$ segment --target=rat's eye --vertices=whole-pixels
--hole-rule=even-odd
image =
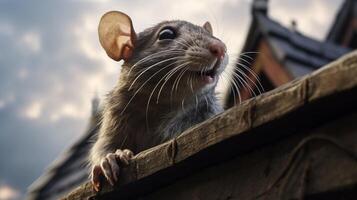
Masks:
[[[171,28],[164,28],[164,29],[160,31],[158,39],[161,40],[169,39],[173,39],[177,36],[176,35],[175,31]]]

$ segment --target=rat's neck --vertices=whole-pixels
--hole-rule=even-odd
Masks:
[[[217,98],[215,97],[214,92],[205,94],[205,96],[201,96],[197,98],[194,98],[193,102],[185,103],[180,109],[175,112],[170,113],[162,120],[160,129],[159,127],[158,132],[161,136],[161,142],[166,141],[174,137],[196,124],[200,123],[213,116],[223,111],[222,106],[218,102]]]

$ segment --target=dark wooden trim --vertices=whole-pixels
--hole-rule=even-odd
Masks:
[[[272,50],[267,41],[263,40],[260,45],[261,52],[260,54],[262,58],[263,68],[263,69],[265,73],[276,87],[278,87],[291,81],[294,79],[278,60],[276,58]]]
[[[353,18],[355,19],[352,19],[350,23],[348,23],[349,25],[348,24],[347,29],[344,33],[343,31],[344,34],[341,40],[341,45],[345,47],[349,47],[349,46],[351,43],[352,38],[354,33],[355,33],[356,30],[357,32],[357,18]]]
[[[259,45],[257,52],[259,52],[258,55],[251,66],[251,69],[257,74],[261,73],[265,73],[267,77],[271,80],[275,87],[278,87],[291,81],[295,78],[290,75],[290,74],[279,61],[275,57],[272,49],[266,40],[262,39]],[[252,97],[249,87],[254,89],[257,82],[252,74],[248,73],[249,78],[254,81],[254,83],[249,81],[249,86],[244,87],[241,91],[241,97],[242,101],[243,101]]]
[[[254,82],[248,81],[248,84],[249,86],[247,86],[241,89],[240,94],[241,92],[241,100],[243,101],[248,99],[252,97],[252,95],[249,88],[250,87],[253,89],[255,88],[254,84],[257,84],[256,78],[250,73],[245,74],[249,77],[249,79],[253,81]],[[262,61],[260,53],[259,53],[258,54],[251,65],[246,67],[250,67],[251,70],[258,75],[261,73],[262,73]],[[235,102],[235,104],[239,103],[240,102]],[[238,68],[241,66],[237,66]],[[243,58],[246,59],[248,58]],[[259,52],[259,49],[258,51]]]

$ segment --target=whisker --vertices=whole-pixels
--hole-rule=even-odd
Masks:
[[[166,73],[158,82],[155,86],[150,94],[147,102],[146,111],[146,124],[148,129],[149,129],[148,116],[149,107],[151,99],[156,89],[159,85],[161,81],[165,78],[168,73]]]
[[[236,81],[237,80],[238,81],[240,85],[242,85],[243,88],[247,87],[249,89],[249,93],[252,94],[252,90],[254,92],[250,86],[245,80],[244,78],[240,76],[240,74],[235,73],[237,72],[232,72],[233,77],[232,78],[234,77]]]
[[[240,57],[237,62],[243,61],[248,65],[250,66],[251,64],[251,62],[250,62],[245,59],[241,57]]]
[[[183,57],[181,56],[175,56],[177,57],[172,57],[156,63],[148,67],[137,76],[134,80],[130,86],[128,90],[130,90],[132,87],[141,76],[146,72],[156,66],[158,66],[163,63],[169,61],[177,59]]]
[[[264,88],[261,83],[261,81],[258,76],[255,72],[244,65],[240,63],[237,63],[237,64],[245,69],[250,73],[252,74],[255,79],[258,83],[258,85],[252,80],[250,79],[248,75],[245,74],[242,70],[238,69],[236,69],[242,72],[240,73],[242,73],[253,83],[260,93],[261,94],[263,90],[264,93]],[[260,88],[258,86],[259,84]]]
[[[241,73],[251,81],[259,91],[260,94],[265,91],[265,90],[262,84],[258,74],[253,70],[245,65],[245,64],[240,62],[240,59],[249,65],[251,65],[251,63],[242,57],[247,57],[252,60],[253,60],[252,58],[246,55],[242,54],[238,61],[236,61],[236,65],[238,65],[243,68],[254,77],[255,80],[257,81],[258,85],[247,76],[245,72],[241,71]]]
[[[234,103],[235,101],[235,94],[233,89],[232,86],[231,82],[229,80],[231,79],[227,79],[226,75],[226,71],[224,71],[220,74],[219,75],[220,81],[221,79],[224,83],[224,85],[229,86],[228,90],[229,92],[232,91],[233,93]]]
[[[204,97],[206,104],[206,111],[210,110],[209,109],[209,105],[208,100],[206,95],[204,95]]]
[[[185,66],[182,67],[183,70],[180,72],[174,81],[172,86],[171,93],[170,93],[172,97],[172,93],[173,94],[176,83],[179,78],[181,73],[183,72],[183,73],[189,68],[187,67],[188,65],[189,64],[191,63],[186,63],[188,64]],[[176,73],[178,70],[175,72]]]
[[[244,86],[248,87],[249,91],[251,95],[257,96],[255,92],[247,81],[242,77],[238,74],[237,73],[232,73],[234,77],[235,76],[242,86]]]
[[[261,52],[255,51],[251,51],[249,52],[245,52],[238,54],[240,55],[253,54],[258,54]]]
[[[190,46],[195,46],[199,47],[199,45],[194,41],[193,37],[189,37],[189,38],[191,41],[193,45]]]
[[[193,84],[193,74],[189,77],[190,87],[192,94],[194,93]]]
[[[179,75],[179,78],[177,82],[175,87],[175,91],[177,91],[179,83],[185,72],[189,70],[189,67],[186,66],[187,68],[183,70],[182,71]],[[175,83],[174,84],[175,86]]]
[[[179,76],[177,76],[172,85],[171,91],[170,94],[170,102],[172,102],[172,98],[174,90],[174,87],[177,80]],[[179,70],[184,68],[187,66],[182,66],[182,67],[174,72],[173,73],[169,78],[171,78],[171,76],[177,72],[179,72]],[[189,62],[187,62],[187,65],[191,63]]]
[[[159,70],[149,77],[139,88],[135,91],[133,96],[130,99],[126,105],[121,113],[122,115],[126,109],[132,101],[134,98],[143,87],[156,75],[167,68],[176,63],[174,62],[175,63],[171,63],[171,64],[164,67]]]
[[[242,100],[239,87],[236,83],[234,79],[232,78],[234,77],[229,76],[228,77],[231,77],[229,78],[228,78],[228,82],[233,84],[229,84],[233,91],[234,98],[234,102],[236,102],[236,99],[234,91],[238,91],[237,92],[239,100],[239,104],[240,102],[241,104]],[[227,78],[228,73],[224,71],[222,74],[225,78],[226,80]],[[234,89],[235,87],[235,90]]]
[[[201,63],[200,68],[201,68],[200,75],[203,76],[203,72],[207,70],[208,65],[205,65],[202,69],[202,65]]]
[[[172,55],[174,53],[183,53],[186,51],[182,50],[175,50],[167,49],[169,50],[165,50],[154,53],[147,56],[141,59],[131,66],[131,69],[129,70],[128,74],[129,76],[134,68],[146,61],[154,58],[163,56],[164,55]],[[167,54],[162,54],[165,53]]]
[[[185,112],[184,101],[185,103],[185,98],[184,98],[181,103],[181,107],[183,112]]]
[[[184,40],[183,42],[182,39],[177,39],[179,40],[174,40],[174,42],[175,42],[182,45],[183,46],[187,48],[191,47],[189,46],[191,45],[184,43],[187,41]]]
[[[242,54],[241,57],[245,57],[251,60],[252,62],[254,59],[252,57],[244,54]]]
[[[175,73],[171,73],[172,75],[169,75],[170,77],[167,76],[165,79],[164,83],[162,85],[159,90],[156,102],[158,103],[159,102],[159,98],[162,90],[164,86],[168,81],[173,74]],[[176,69],[179,70],[184,67],[186,67],[184,66],[190,63],[190,61],[189,61],[187,62],[186,62],[174,68],[178,68]]]
[[[195,97],[195,104],[196,102],[195,109],[195,113],[197,116],[198,108],[198,99],[196,94]]]

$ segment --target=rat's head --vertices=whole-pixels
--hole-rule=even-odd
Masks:
[[[219,75],[224,69],[228,60],[225,44],[221,41],[213,36],[211,24],[207,22],[202,26],[197,26],[185,21],[166,21],[158,24],[138,34],[135,33],[130,17],[123,13],[116,11],[112,11],[104,15],[101,20],[99,27],[99,33],[100,41],[108,56],[117,61],[124,60],[123,66],[126,71],[128,76],[127,80],[131,81],[131,86],[137,88],[145,85],[155,87],[151,88],[162,95],[172,95],[172,91],[182,96],[202,94],[208,91],[212,91],[217,83]]]

